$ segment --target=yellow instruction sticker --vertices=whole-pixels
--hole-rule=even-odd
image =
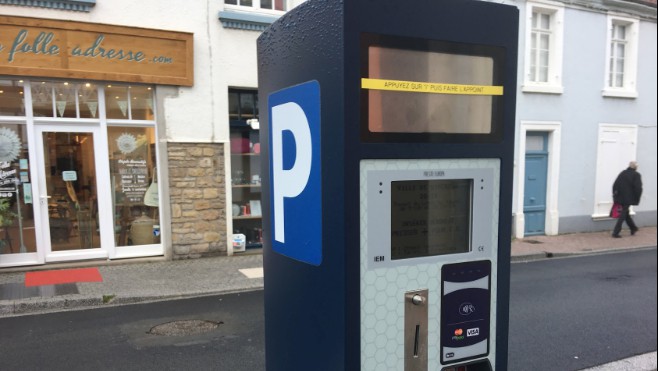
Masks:
[[[475,85],[450,84],[394,80],[378,79],[362,78],[360,86],[364,89],[379,90],[412,92],[445,94],[466,95],[503,95],[503,86]]]

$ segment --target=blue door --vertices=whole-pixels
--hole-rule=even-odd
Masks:
[[[525,171],[524,202],[525,230],[523,235],[543,235],[545,231],[546,205],[547,173],[548,156],[547,147],[547,133],[528,133],[526,144]]]

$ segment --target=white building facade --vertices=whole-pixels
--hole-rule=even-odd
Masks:
[[[0,1],[0,143],[1,187],[0,214],[0,267],[43,264],[92,259],[119,259],[151,256],[175,259],[232,254],[232,195],[229,108],[229,90],[257,91],[256,39],[265,27],[297,4],[293,1],[196,1],[192,2],[75,0],[31,1]],[[257,119],[256,102],[244,102],[242,116]]]
[[[262,236],[260,221],[260,185],[256,39],[267,25],[303,1],[285,0],[128,1],[124,0],[0,0],[0,228],[0,268],[94,259],[118,259],[144,257],[180,259],[258,251]],[[518,238],[533,235],[607,230],[613,227],[609,217],[612,181],[630,160],[638,160],[644,183],[642,203],[633,209],[639,226],[656,225],[656,43],[656,1],[505,1],[520,9],[518,92],[513,234]]]
[[[521,11],[519,66],[517,101],[517,122],[514,221],[514,234],[517,238],[539,234],[553,235],[567,233],[611,230],[614,222],[608,217],[612,202],[612,185],[617,175],[633,160],[639,161],[644,184],[644,191],[640,205],[634,207],[635,218],[641,226],[656,225],[656,104],[656,1],[539,1],[513,2]]]

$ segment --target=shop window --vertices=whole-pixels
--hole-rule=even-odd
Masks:
[[[38,82],[33,82],[31,85],[32,105],[34,117],[54,117],[53,87],[53,83],[43,81]]]
[[[232,122],[238,120],[239,120],[240,115],[239,102],[239,93],[234,91],[233,92],[229,92],[229,120]]]
[[[231,160],[232,210],[233,220],[234,252],[241,252],[247,249],[262,247],[262,240],[261,183],[260,154],[260,141],[258,119],[258,101],[257,92],[253,90],[246,90],[230,89],[229,94],[229,107]]]
[[[153,120],[154,118],[153,98],[152,89],[150,86],[130,86],[129,89],[130,96],[131,118],[133,120]]]
[[[31,84],[31,89],[33,113],[34,117],[80,118],[98,118],[98,91],[96,85],[92,83],[79,83],[47,81],[38,81]]]
[[[12,123],[2,122],[0,126],[0,254],[36,253],[36,243],[33,204],[32,183],[33,179],[30,178],[30,171],[29,154],[27,140],[27,129],[25,123]]]
[[[107,85],[105,88],[105,96],[106,114],[108,119],[130,119],[129,115],[128,96],[128,86],[122,85]]]
[[[149,86],[133,86],[110,84],[105,87],[105,98],[107,117],[109,119],[144,120],[154,120],[153,95],[153,89]]]
[[[160,240],[160,226],[155,114],[152,86],[57,80],[20,80],[0,79],[0,265],[20,259],[32,261],[33,255],[39,252],[56,255],[64,251],[77,254],[78,250],[89,249],[91,254],[104,254],[94,249],[104,249],[118,257],[161,255],[163,250]],[[101,245],[100,231],[114,232],[115,250]],[[44,146],[31,155],[37,161],[31,164],[27,138],[37,132],[34,143]],[[34,223],[34,213],[47,217],[48,223]],[[98,161],[109,161],[110,177],[99,170],[106,169]],[[36,244],[36,236],[50,236],[50,241],[43,239],[38,250]],[[107,113],[100,98],[99,94],[103,94],[107,102]],[[96,151],[106,147],[108,158]],[[97,187],[97,173],[104,184]],[[107,204],[95,201],[99,198],[107,198]],[[39,202],[40,197],[48,197],[48,203]],[[113,191],[97,194],[96,189]],[[117,96],[126,103],[117,104]],[[32,194],[33,186],[41,194]],[[44,179],[40,182],[38,177],[43,175]]]
[[[247,120],[251,119],[258,118],[258,100],[257,91],[249,90],[229,89],[229,119],[232,126],[243,126],[247,125]]]
[[[77,86],[77,90],[79,113],[79,118],[98,118],[98,98],[97,85],[90,83],[83,83]]]
[[[109,150],[111,183],[114,189],[112,196],[114,215],[115,246],[159,244],[160,240],[159,204],[155,144],[155,131],[154,127],[112,126],[107,129]]]
[[[25,107],[23,86],[23,82],[19,80],[0,80],[0,116],[25,116]]]
[[[66,82],[54,83],[55,109],[56,117],[77,118],[76,95],[76,91],[75,86]]]

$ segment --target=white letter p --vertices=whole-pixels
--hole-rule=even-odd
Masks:
[[[272,175],[272,184],[274,203],[274,239],[285,244],[284,203],[284,198],[293,198],[299,195],[305,188],[311,173],[312,153],[311,132],[307,118],[301,107],[297,103],[290,102],[272,107]],[[291,132],[294,138],[296,157],[293,166],[286,171],[283,167],[283,134],[286,130]]]

